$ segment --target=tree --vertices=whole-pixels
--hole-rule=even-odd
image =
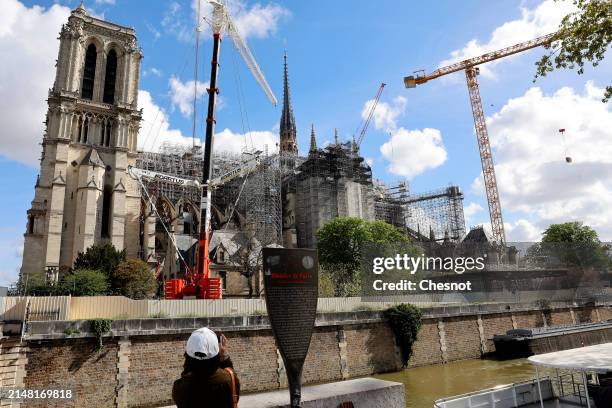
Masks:
[[[157,282],[147,263],[139,259],[129,259],[119,263],[112,275],[111,282],[112,290],[114,294],[121,295],[134,299],[139,299],[152,298],[156,292]]]
[[[103,272],[96,270],[81,269],[74,271],[74,273],[66,275],[58,285],[62,293],[74,296],[87,296],[106,295],[109,289],[109,285],[107,277]]]
[[[548,47],[551,51],[536,63],[537,68],[534,80],[544,76],[556,69],[577,69],[578,74],[583,74],[585,62],[591,62],[593,66],[597,66],[603,59],[610,46],[612,39],[612,7],[609,0],[572,0],[579,10],[569,14],[563,18],[559,28]],[[602,102],[607,102],[612,96],[612,86],[608,85]]]
[[[110,279],[115,269],[121,262],[126,260],[126,250],[118,251],[110,242],[100,244],[95,244],[87,249],[85,253],[79,253],[73,265],[73,270],[95,270],[102,271]]]
[[[323,264],[344,264],[356,269],[360,265],[362,245],[367,242],[380,243],[409,242],[408,237],[400,232],[397,228],[383,221],[369,221],[357,218],[344,217],[340,217],[332,220],[323,226],[317,233],[317,244],[319,256],[319,262]]]
[[[357,218],[341,217],[332,220],[323,226],[317,233],[317,244],[320,264],[323,271],[329,275],[335,287],[334,296],[357,296],[361,290],[361,284],[359,270],[361,263],[363,246],[367,243],[389,244],[394,243],[409,243],[409,238],[395,227],[382,221],[369,221]]]
[[[540,251],[546,253],[554,255],[563,263],[575,266],[583,266],[604,267],[610,262],[605,252],[609,249],[601,243],[596,232],[591,228],[582,224],[581,222],[568,222],[566,223],[550,225],[543,235]]]
[[[598,233],[588,226],[584,226],[581,222],[566,222],[568,223],[556,224],[552,224],[544,231],[543,235],[542,242],[551,243],[599,243]]]

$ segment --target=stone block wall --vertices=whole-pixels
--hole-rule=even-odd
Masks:
[[[30,407],[46,406],[147,407],[170,404],[172,385],[182,372],[184,347],[191,329],[181,327],[195,319],[168,319],[175,330],[159,330],[159,319],[148,319],[136,325],[118,321],[113,324],[128,331],[106,338],[100,351],[95,349],[95,340],[83,332],[70,338],[64,334],[63,322],[54,322],[37,333],[48,333],[44,339],[34,337],[21,343],[18,338],[0,338],[0,362],[3,368],[3,384],[36,389],[49,388],[72,389],[76,398],[69,401],[31,400],[20,405]],[[401,356],[390,327],[373,312],[369,318],[339,313],[321,319],[321,324],[315,328],[303,373],[304,384],[329,382],[401,369]],[[537,327],[543,323],[543,313],[538,310],[520,312],[483,313],[478,315],[425,316],[408,366],[412,367],[480,357],[484,353],[493,351],[490,341],[495,334],[502,334],[514,327],[522,328]],[[228,337],[231,354],[245,393],[286,387],[285,371],[271,331],[264,321],[218,318],[223,319],[223,333]],[[551,311],[552,320],[558,324],[583,315],[603,321],[609,316],[609,309],[601,308],[590,310],[575,308]],[[595,332],[588,336],[611,336],[610,332]],[[215,327],[213,323],[197,322]],[[243,321],[245,326],[233,327]]]

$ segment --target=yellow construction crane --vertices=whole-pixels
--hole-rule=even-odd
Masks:
[[[494,241],[502,245],[506,242],[501,208],[488,133],[477,80],[478,69],[477,65],[485,63],[502,58],[540,46],[550,44],[556,33],[553,33],[525,42],[458,62],[435,70],[428,75],[423,74],[404,77],[405,88],[412,88],[429,81],[461,70],[465,71],[479,149],[488,204]]]

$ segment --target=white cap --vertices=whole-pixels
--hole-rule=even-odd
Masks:
[[[213,331],[205,327],[193,332],[189,338],[186,345],[186,354],[195,359],[202,360],[210,359],[218,355],[219,351],[219,344],[217,336]]]

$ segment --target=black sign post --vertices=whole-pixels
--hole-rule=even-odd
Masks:
[[[304,362],[308,351],[315,322],[318,296],[318,267],[317,250],[307,249],[263,248],[264,282],[268,315],[278,348],[284,362],[289,385],[291,408],[299,408],[301,399],[301,376]]]

